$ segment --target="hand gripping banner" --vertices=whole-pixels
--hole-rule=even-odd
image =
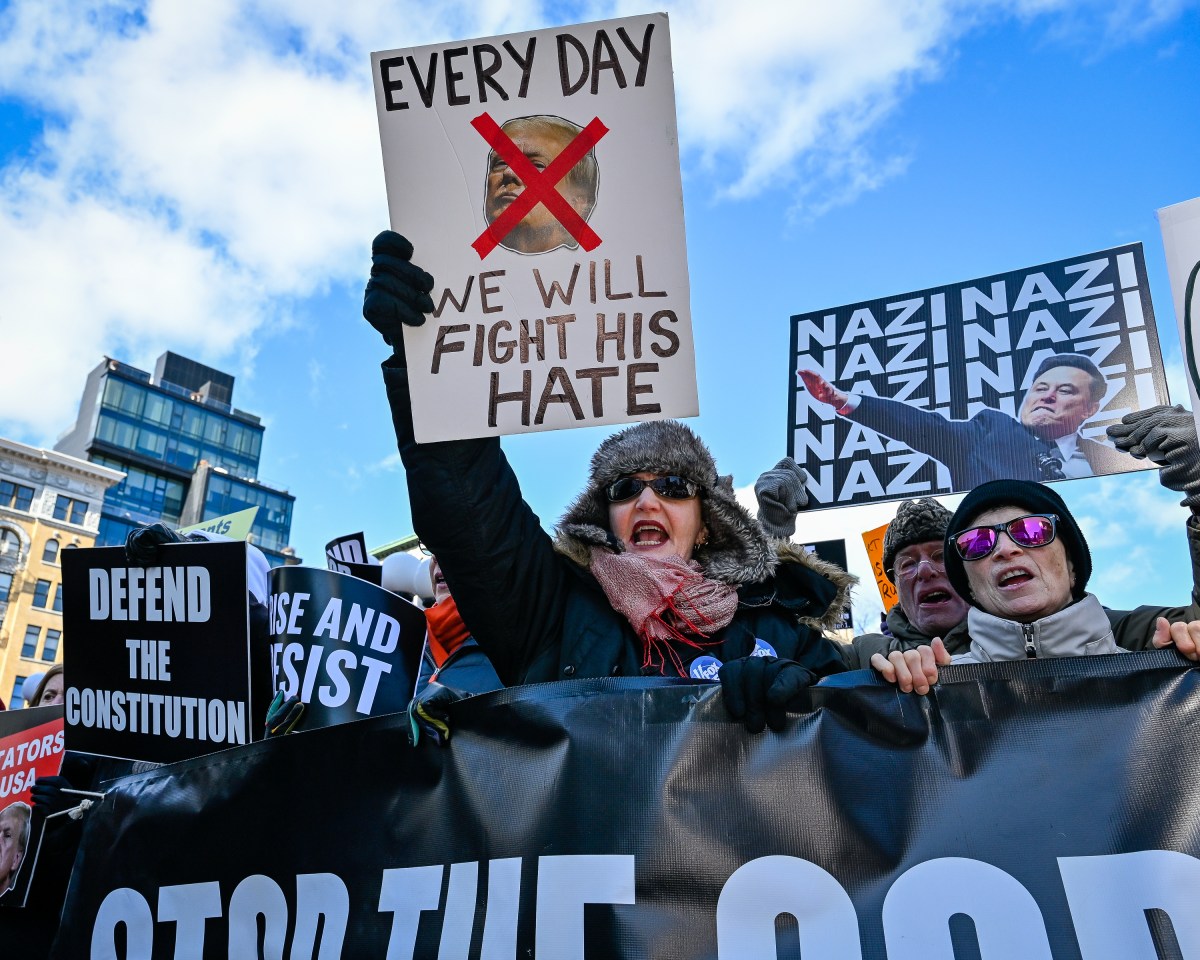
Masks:
[[[62,958],[258,957],[262,957],[608,960],[612,958],[870,960],[1200,958],[1200,925],[1193,894],[1200,886],[1200,748],[1191,732],[1200,702],[1200,675],[1169,652],[953,668],[931,697],[904,696],[857,673],[811,691],[811,709],[793,715],[784,733],[752,736],[727,718],[718,687],[654,680],[587,680],[500,691],[455,705],[450,746],[407,746],[402,715],[373,718],[244,746],[119,781],[90,816],[54,957]]]

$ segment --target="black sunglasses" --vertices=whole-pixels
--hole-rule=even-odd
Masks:
[[[973,527],[954,535],[953,540],[956,551],[963,561],[973,561],[983,559],[993,552],[998,542],[1000,532],[1006,533],[1013,542],[1022,548],[1034,548],[1046,546],[1055,541],[1058,516],[1051,514],[1034,514],[1018,517],[1000,524]]]
[[[699,489],[697,484],[685,478],[674,475],[668,475],[647,480],[634,477],[624,477],[609,485],[605,492],[609,503],[620,503],[636,498],[647,486],[662,498],[676,500],[686,500],[697,496]]]

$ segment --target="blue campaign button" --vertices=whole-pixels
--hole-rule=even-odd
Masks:
[[[751,655],[757,657],[777,657],[778,655],[775,649],[769,644],[760,638],[756,638],[755,643],[755,647]]]
[[[722,662],[714,657],[706,655],[696,658],[691,664],[689,670],[690,677],[693,679],[713,682],[717,681]]]

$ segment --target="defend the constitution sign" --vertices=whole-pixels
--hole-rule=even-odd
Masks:
[[[664,13],[479,40],[375,53],[372,62],[392,226],[415,243],[414,260],[434,276],[434,313],[424,326],[404,331],[417,441],[424,442],[698,414],[669,33]]]

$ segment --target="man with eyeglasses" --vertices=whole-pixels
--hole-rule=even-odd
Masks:
[[[796,371],[815,400],[833,406],[838,414],[938,460],[947,467],[955,490],[968,490],[988,480],[1003,478],[1050,481],[1126,471],[1135,467],[1128,456],[1109,445],[1081,436],[1081,427],[1098,412],[1106,394],[1106,380],[1091,358],[1075,352],[1049,355],[1037,366],[1016,418],[999,410],[984,408],[967,420],[951,420],[929,410],[887,398],[853,394],[837,389],[816,371],[803,369]]]
[[[1004,480],[982,484],[966,496],[950,521],[944,547],[945,570],[952,586],[969,604],[966,626],[969,650],[952,658],[940,640],[918,649],[873,656],[872,663],[887,680],[924,694],[937,679],[937,665],[1116,653],[1128,649],[1175,646],[1189,659],[1200,659],[1200,606],[1195,602],[1171,616],[1158,615],[1167,612],[1145,606],[1121,615],[1107,610],[1086,589],[1092,570],[1091,556],[1084,535],[1061,497],[1050,488],[1032,481]]]

